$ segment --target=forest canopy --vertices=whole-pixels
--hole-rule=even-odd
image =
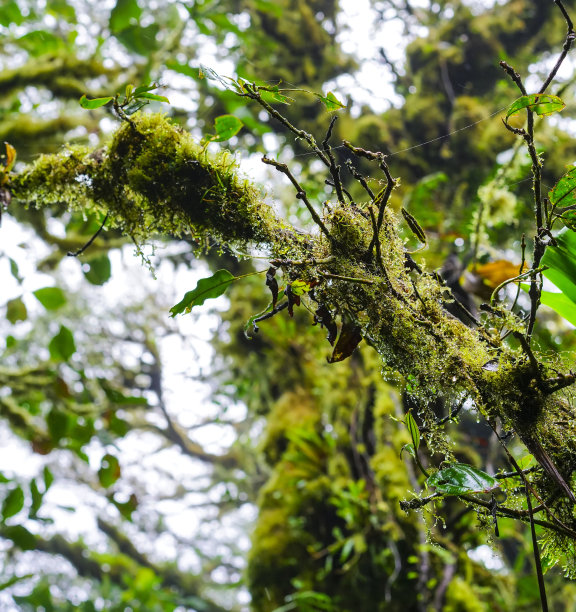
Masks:
[[[8,0],[0,8],[0,88],[2,271],[5,278],[0,414],[7,449],[0,461],[1,605],[34,610],[387,610],[569,610],[575,597],[576,451],[574,328],[576,321],[576,180],[573,125],[573,2],[372,1],[366,8],[374,48],[351,50],[351,8],[335,1],[113,2]],[[368,63],[392,84],[385,110],[364,75]],[[389,44],[393,31],[404,43],[403,56]]]

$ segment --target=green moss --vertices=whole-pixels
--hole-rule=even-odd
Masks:
[[[246,242],[270,242],[272,233],[275,237],[284,233],[270,208],[262,203],[259,193],[246,181],[239,178],[237,165],[233,157],[226,152],[210,158],[190,135],[161,115],[139,113],[131,118],[132,123],[122,123],[106,149],[92,153],[86,149],[70,148],[60,154],[42,157],[27,171],[14,178],[10,186],[15,197],[38,206],[65,201],[73,208],[84,209],[96,206],[110,213],[110,224],[117,226],[137,240],[144,240],[157,233],[177,235],[206,232],[229,241]]]
[[[488,605],[481,602],[477,596],[472,586],[466,581],[459,577],[454,577],[450,582],[446,592],[446,602],[443,608],[444,612],[485,612],[489,609]]]

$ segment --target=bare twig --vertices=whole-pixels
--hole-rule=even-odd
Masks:
[[[264,156],[261,161],[266,164],[274,167],[279,171],[286,175],[297,191],[296,196],[298,199],[302,200],[310,213],[314,221],[329,240],[332,240],[330,233],[322,220],[308,199],[306,192],[298,182],[286,164],[270,159]]]

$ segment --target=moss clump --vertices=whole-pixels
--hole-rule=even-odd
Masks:
[[[37,206],[66,202],[68,206],[83,210],[96,207],[109,213],[111,224],[117,226],[137,240],[144,239],[155,233],[179,234],[205,232],[230,242],[273,242],[283,231],[270,208],[262,203],[259,193],[246,181],[238,177],[237,163],[228,152],[211,157],[183,130],[159,114],[137,114],[115,132],[109,145],[100,151],[92,152],[84,148],[70,148],[57,155],[43,156],[27,170],[14,178],[10,185],[14,197]]]

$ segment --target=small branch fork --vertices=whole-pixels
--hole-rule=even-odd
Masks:
[[[310,213],[314,221],[331,242],[332,238],[326,226],[310,202],[305,191],[291,172],[286,164],[268,158],[264,156],[261,161],[266,164],[274,167],[279,171],[286,175],[297,191],[296,198],[302,200]]]

